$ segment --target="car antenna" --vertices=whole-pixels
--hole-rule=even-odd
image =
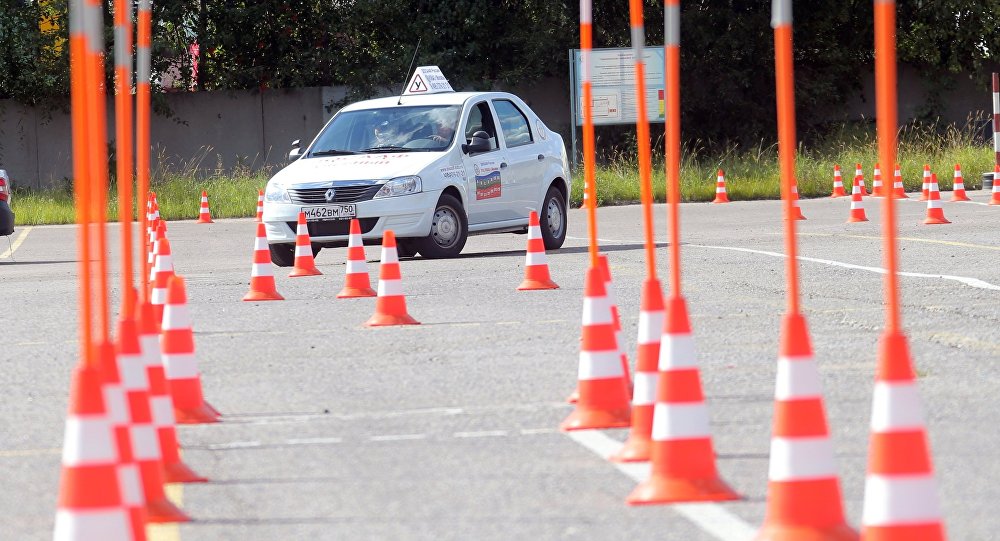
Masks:
[[[414,52],[409,68],[404,77],[409,77],[409,73],[412,71],[414,63],[418,53],[422,38],[418,38],[418,41],[416,46]],[[405,93],[408,80],[407,78],[404,82],[403,88],[398,100],[397,105],[401,105],[401,101],[404,93]]]

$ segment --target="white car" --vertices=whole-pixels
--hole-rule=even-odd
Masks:
[[[340,110],[303,151],[294,144],[288,159],[295,160],[272,177],[267,184],[263,215],[273,263],[283,267],[293,265],[297,213],[305,212],[314,253],[322,247],[346,246],[351,218],[358,218],[364,239],[379,242],[386,230],[393,230],[399,241],[400,256],[419,254],[429,258],[455,257],[461,252],[470,233],[525,232],[531,210],[538,211],[546,249],[559,249],[565,240],[570,179],[568,161],[562,137],[549,129],[521,99],[506,92],[454,92],[449,90],[423,95],[407,92],[402,96],[357,102]]]

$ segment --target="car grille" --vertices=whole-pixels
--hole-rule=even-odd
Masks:
[[[317,221],[307,222],[307,227],[310,237],[347,236],[350,231],[350,220],[331,220],[327,221]],[[362,233],[363,234],[370,232],[378,222],[379,218],[360,218],[359,221]],[[297,227],[297,222],[286,222],[290,229],[294,232]]]
[[[329,188],[311,188],[289,189],[288,193],[292,203],[301,204],[353,203],[371,200],[383,185],[380,184],[358,184],[354,185],[334,186],[335,196],[332,201],[326,201],[325,194]]]

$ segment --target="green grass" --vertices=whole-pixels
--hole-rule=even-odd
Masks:
[[[205,179],[195,173],[206,156],[202,155],[173,170],[161,155],[152,188],[158,195],[161,215],[168,220],[197,219],[201,192],[207,189],[213,218],[247,217],[255,215],[258,190],[263,188],[273,171],[269,169],[254,172],[246,165],[234,173],[223,175],[221,166]],[[776,145],[747,148],[732,147],[711,154],[696,143],[681,159],[681,193],[683,201],[711,201],[715,196],[716,171],[721,168],[726,172],[727,192],[731,200],[778,199],[780,195]],[[941,190],[951,190],[954,164],[961,164],[967,189],[981,188],[981,172],[992,170],[994,158],[992,148],[976,141],[973,128],[977,123],[970,120],[965,128],[910,125],[900,130],[899,161],[907,191],[915,191],[921,188],[923,165],[927,164],[938,174]],[[877,154],[875,138],[870,127],[846,125],[815,147],[799,147],[796,162],[799,194],[805,198],[827,196],[831,193],[834,163],[841,166],[846,189],[849,194],[855,163],[862,163],[867,187],[872,188],[872,170]],[[15,188],[12,200],[18,225],[74,223],[74,209],[71,190],[68,184],[64,188],[38,191]],[[597,170],[597,198],[600,205],[626,204],[641,200],[635,155],[616,154],[604,157]],[[652,177],[655,201],[665,201],[665,177],[661,144],[657,144],[653,160],[654,166]],[[578,207],[582,199],[582,166],[575,169],[571,202]],[[112,185],[108,213],[109,220],[117,220],[117,196]],[[892,186],[892,167],[882,163],[883,184]]]

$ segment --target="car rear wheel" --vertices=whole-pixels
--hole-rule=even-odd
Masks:
[[[430,234],[426,237],[419,239],[414,239],[413,245],[422,256],[429,259],[450,258],[459,255],[464,247],[468,236],[468,225],[466,216],[460,201],[448,194],[443,194],[435,207]]]
[[[560,248],[564,243],[567,231],[567,218],[565,201],[560,191],[553,186],[549,188],[544,199],[540,216],[540,226],[543,239],[546,250],[552,250]]]

